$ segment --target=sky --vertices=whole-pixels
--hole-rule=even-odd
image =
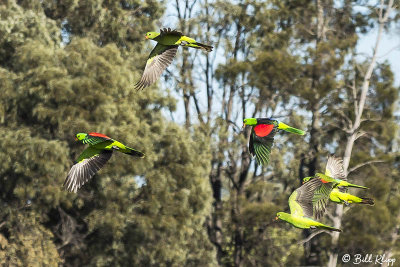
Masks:
[[[386,60],[390,63],[392,71],[394,72],[395,78],[395,86],[400,87],[400,34],[399,30],[391,29],[391,34],[385,33],[382,38],[380,46],[378,49],[378,55],[377,62],[382,63]],[[374,30],[361,37],[358,45],[357,49],[360,54],[366,54],[369,58],[372,54],[376,39],[377,35],[377,26]]]
[[[395,80],[394,85],[400,88],[400,29],[395,29],[394,26],[390,29],[390,33],[385,32],[378,48],[378,55],[377,62],[381,63],[388,61],[394,74]],[[360,36],[360,39],[357,46],[357,51],[359,54],[359,60],[362,61],[372,56],[376,40],[378,27],[374,27],[374,29],[367,33]],[[177,23],[177,20],[174,1],[170,1],[167,5],[167,9],[164,17],[159,21],[160,27],[169,27],[174,28]],[[177,96],[175,91],[171,93],[180,101],[177,106],[177,111],[172,114],[167,114],[175,121],[179,123],[184,123],[184,112],[182,98]],[[396,113],[400,113],[400,106],[399,104]],[[355,7],[361,10],[363,10],[363,7]],[[199,95],[200,99],[203,95]]]

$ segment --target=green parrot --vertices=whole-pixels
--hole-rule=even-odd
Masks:
[[[340,158],[333,155],[332,155],[328,157],[328,160],[326,165],[325,174],[320,173],[316,173],[313,177],[307,177],[303,178],[303,183],[307,182],[308,181],[312,178],[316,178],[320,179],[324,182],[325,181],[329,182],[333,180],[334,180],[338,183],[337,187],[352,187],[357,188],[368,189],[368,187],[352,184],[346,181],[346,176],[344,172],[343,164],[343,160]]]
[[[346,193],[344,187],[354,187],[358,188],[369,189],[366,187],[357,185],[349,183],[343,179],[347,178],[344,173],[343,163],[343,159],[330,155],[328,159],[326,167],[325,174],[318,173],[313,177],[309,177],[303,178],[303,184],[314,178],[321,179],[322,182],[328,182],[337,181],[336,189],[335,187],[330,194],[330,200],[334,202],[348,205],[350,203],[359,203],[363,204],[374,205],[374,200],[369,198],[360,198],[356,196]]]
[[[146,39],[157,41],[157,44],[151,52],[149,56],[142,76],[139,82],[135,84],[135,88],[139,90],[149,86],[157,80],[162,73],[171,63],[177,52],[178,46],[190,47],[203,50],[207,52],[211,52],[214,47],[207,45],[199,43],[195,40],[189,37],[185,36],[180,32],[169,28],[160,29],[160,33],[154,32],[147,32],[145,36]]]
[[[91,133],[78,133],[75,139],[85,144],[89,144],[89,147],[82,152],[69,172],[63,185],[67,191],[76,193],[97,171],[101,169],[110,158],[114,150],[137,157],[143,158],[146,154],[126,146],[123,144],[103,134],[93,132]]]
[[[351,187],[365,189],[369,189],[369,188],[364,186],[353,184],[350,183],[344,180],[339,179],[335,179],[331,177],[321,173],[316,173],[315,176],[303,178],[303,183],[305,183],[314,178],[320,179],[324,182],[330,182],[334,181],[338,183],[337,187]]]
[[[354,203],[365,204],[373,206],[374,204],[374,200],[370,198],[362,198],[352,195],[348,193],[342,192],[337,188],[334,188],[330,194],[330,200],[336,203],[350,205],[348,204]]]
[[[341,232],[341,230],[321,223],[313,219],[316,215],[321,216],[323,212],[326,206],[329,195],[335,185],[335,182],[324,183],[319,179],[312,179],[294,191],[289,198],[289,203],[290,213],[278,212],[276,219],[280,219],[285,221],[300,229],[310,229],[319,228]],[[319,208],[323,208],[322,212],[317,210]]]
[[[250,135],[249,144],[249,151],[251,155],[256,157],[257,163],[260,165],[267,165],[269,162],[269,158],[275,135],[278,130],[282,130],[300,135],[304,135],[306,133],[304,131],[291,127],[277,120],[272,119],[268,118],[248,118],[243,121],[244,124],[243,127],[246,125],[252,126],[252,130]]]

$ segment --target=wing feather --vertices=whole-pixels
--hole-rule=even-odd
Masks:
[[[135,89],[139,90],[149,86],[157,80],[163,72],[172,62],[176,54],[178,46],[175,45],[171,46],[163,45],[158,43],[152,51],[148,59],[142,76],[139,82],[135,85]]]
[[[82,143],[91,145],[95,145],[101,143],[105,141],[112,141],[113,139],[105,135],[93,132],[88,134],[87,135],[82,141]]]
[[[270,134],[266,136],[262,137],[256,135],[253,128],[251,135],[249,143],[249,150],[253,157],[255,155],[258,164],[261,165],[268,165],[270,158],[271,149],[273,145],[274,140],[274,136],[276,132],[276,129],[272,130]]]
[[[112,154],[112,150],[104,150],[96,149],[91,146],[84,151],[79,157],[81,160],[72,166],[63,185],[67,191],[76,193],[83,185],[91,179],[93,175],[105,165],[110,158]]]
[[[343,165],[343,160],[340,158],[333,155],[332,155],[328,157],[328,158],[326,166],[325,175],[329,176],[335,179],[339,179],[343,180],[346,178]]]
[[[162,28],[164,29],[160,29],[160,36],[169,35],[173,35],[180,36],[184,35],[182,33],[176,30],[171,30],[171,28]]]
[[[311,218],[314,217],[317,219],[321,217],[325,211],[329,198],[330,193],[333,188],[333,183],[324,183],[319,179],[311,179],[310,181],[304,184],[300,187],[296,189],[297,195],[296,202],[300,205],[303,210],[303,216]]]

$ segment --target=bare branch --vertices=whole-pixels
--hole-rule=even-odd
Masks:
[[[334,220],[334,216],[329,212],[328,211],[325,213],[328,218],[333,221]]]
[[[358,128],[360,124],[361,116],[363,112],[366,99],[366,95],[368,91],[371,76],[376,64],[378,47],[379,47],[381,41],[384,28],[384,25],[387,21],[393,5],[393,0],[389,0],[389,2],[387,6],[387,10],[384,16],[382,17],[384,5],[383,0],[381,0],[381,4],[379,12],[379,24],[378,33],[375,44],[371,61],[363,81],[360,99],[358,107],[358,111],[354,125],[354,130]]]
[[[388,55],[394,50],[398,48],[400,48],[400,45],[396,45],[398,46],[395,46],[389,50],[389,51],[382,55],[377,58],[382,58]]]
[[[192,98],[193,98],[196,110],[198,117],[199,120],[201,124],[204,124],[203,116],[202,116],[198,101],[198,100],[194,92],[192,90],[191,94]]]
[[[369,160],[371,161],[364,162],[357,165],[353,167],[348,170],[348,174],[364,166],[369,165],[375,163],[382,163],[386,161],[380,160]]]
[[[393,0],[389,0],[389,3],[388,3],[386,12],[383,18],[381,18],[381,16],[380,15],[379,21],[379,23],[383,24],[387,22],[388,18],[392,8],[393,8]],[[381,1],[380,14],[381,15],[383,12],[383,0]]]
[[[367,135],[367,132],[363,131],[359,131],[356,133],[355,140],[356,140],[363,136]]]
[[[0,230],[6,223],[6,221],[2,221],[4,222],[0,223]]]
[[[330,125],[338,129],[347,133],[351,133],[350,129],[349,129],[346,127],[342,127],[339,125],[335,123],[330,123],[327,125]]]
[[[352,125],[352,120],[343,112],[344,111],[340,109],[338,110],[337,111],[337,112],[340,116],[346,120],[346,122],[350,125],[350,129]]]
[[[302,245],[305,243],[306,243],[316,236],[320,234],[325,232],[326,233],[331,235],[331,233],[329,231],[325,230],[319,230],[314,232],[306,238],[297,242],[297,244]]]
[[[365,119],[361,119],[360,123],[367,121],[372,121],[373,122],[380,121],[383,119],[381,118],[367,118]]]
[[[354,74],[353,82],[351,87],[353,95],[354,103],[354,111],[356,116],[358,116],[358,104],[357,95],[356,82],[355,80],[356,78]]]
[[[358,103],[358,111],[357,111],[352,129],[353,133],[348,136],[347,139],[345,150],[343,158],[343,164],[344,170],[347,175],[348,169],[353,147],[358,133],[356,133],[360,126],[362,113],[363,113],[366,100],[367,94],[369,88],[371,76],[376,64],[377,56],[378,49],[381,41],[384,28],[385,24],[387,21],[393,5],[393,0],[389,0],[386,12],[384,16],[382,16],[384,7],[384,1],[382,0],[380,2],[379,15],[379,26],[372,57],[366,73],[365,74],[361,88],[361,92],[360,97]],[[338,252],[335,251],[338,245],[339,237],[339,233],[333,233],[331,243],[331,249],[329,253],[329,257],[328,266],[333,267],[337,265]],[[340,228],[341,223],[341,219],[343,215],[343,206],[338,205],[335,211],[337,215],[334,221],[334,227]]]

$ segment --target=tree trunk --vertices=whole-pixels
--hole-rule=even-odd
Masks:
[[[383,13],[384,6],[383,2],[385,1],[381,1],[379,12],[379,27],[373,54],[371,61],[363,81],[360,98],[358,102],[356,99],[354,103],[355,107],[355,118],[353,126],[348,128],[351,129],[350,133],[347,138],[345,153],[343,158],[344,170],[347,177],[349,164],[353,147],[358,135],[361,119],[368,90],[369,86],[369,82],[372,75],[373,70],[376,64],[377,53],[381,39],[385,24],[387,21],[393,5],[393,0],[389,0],[386,12],[384,16]],[[328,267],[334,267],[337,265],[338,251],[338,244],[340,233],[335,231],[332,236],[331,245],[331,249],[329,252],[329,256]],[[337,228],[341,227],[342,218],[343,214],[343,205],[337,205],[335,211],[333,221],[333,226]]]

